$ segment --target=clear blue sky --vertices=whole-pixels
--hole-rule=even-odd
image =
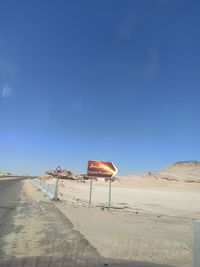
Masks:
[[[135,1],[112,0],[85,1],[81,0],[27,1],[0,1],[0,170],[27,173],[38,174],[53,168],[58,164],[73,171],[85,172],[87,160],[94,159],[113,161],[120,170],[120,175],[141,171],[157,170],[174,161],[187,160],[200,160],[200,30],[199,1],[166,0],[139,0]]]

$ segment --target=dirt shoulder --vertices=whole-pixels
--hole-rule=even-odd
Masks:
[[[196,218],[200,218],[199,205],[200,201],[198,189],[193,185],[188,188],[183,184],[173,186],[167,182],[156,181],[152,184],[136,181],[134,187],[129,187],[124,185],[120,187],[119,183],[112,186],[112,204],[114,208],[108,210],[104,206],[108,198],[108,184],[102,183],[94,182],[93,195],[93,206],[88,206],[89,188],[89,183],[79,183],[71,181],[60,181],[59,186],[59,195],[62,200],[56,203],[57,208],[70,219],[73,224],[75,229],[82,233],[86,238],[99,252],[102,256],[110,258],[143,261],[189,267],[192,267],[192,219]]]

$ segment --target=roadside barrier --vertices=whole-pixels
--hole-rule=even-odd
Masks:
[[[56,184],[50,184],[46,182],[36,178],[31,180],[32,184],[38,189],[40,190],[52,200],[57,200],[58,198],[58,182],[57,180]]]
[[[193,223],[193,262],[194,262],[193,266],[196,267],[200,267],[200,220],[194,220]]]

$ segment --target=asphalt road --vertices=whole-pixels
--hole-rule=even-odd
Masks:
[[[25,181],[30,178],[23,177],[4,180],[0,179],[0,267],[8,267],[13,266],[17,267],[24,266],[35,266],[39,267],[46,266],[66,266],[70,267],[94,266],[109,266],[155,267],[169,267],[171,266],[137,262],[127,262],[119,263],[119,261],[111,259],[104,259],[98,252],[85,238],[81,233],[75,230],[70,220],[57,209],[53,202],[49,201],[38,201],[27,194],[23,188]]]
[[[11,178],[4,180],[5,179],[0,180],[0,242],[0,257],[1,259],[2,252],[1,250],[3,246],[3,242],[2,240],[3,236],[12,231],[12,216],[19,202],[20,198],[20,193],[22,189],[24,179],[27,179],[23,177],[21,178],[16,178],[18,179]]]

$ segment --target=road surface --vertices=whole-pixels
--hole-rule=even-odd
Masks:
[[[52,202],[47,199],[46,201],[38,201],[27,194],[24,188],[24,184],[27,178],[15,178],[6,180],[0,179],[0,259],[15,257],[50,255],[75,256],[98,257],[100,256],[96,249],[90,245],[88,241],[79,232],[74,230],[73,226],[70,220],[59,211]]]

